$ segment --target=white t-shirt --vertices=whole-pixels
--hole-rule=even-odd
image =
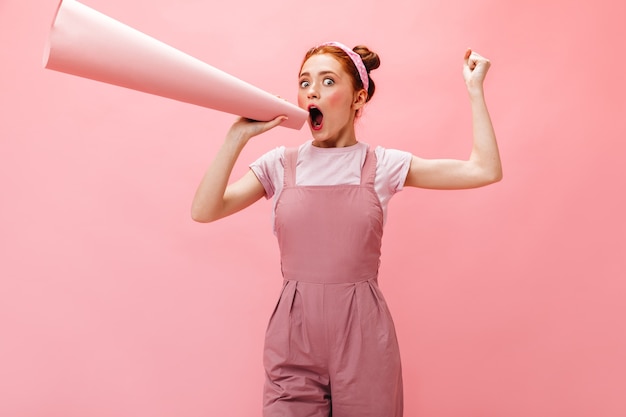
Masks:
[[[313,146],[311,140],[300,145],[298,155],[296,167],[296,185],[333,185],[360,184],[360,176],[369,145],[360,142],[352,146],[339,148],[322,148]],[[402,190],[411,163],[412,155],[408,152],[376,146],[375,150],[377,161],[375,181],[374,186],[383,210],[383,223],[386,219],[388,202],[395,193]],[[273,221],[276,204],[283,187],[285,146],[280,146],[268,152],[252,163],[250,167],[264,187],[267,199],[273,198]]]

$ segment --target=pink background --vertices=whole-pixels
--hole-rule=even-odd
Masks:
[[[373,75],[379,89],[358,126],[360,141],[408,150],[425,157],[465,157],[470,150],[470,110],[460,71],[464,49],[469,46],[493,60],[486,87],[505,167],[505,180],[489,188],[454,192],[405,190],[391,202],[380,281],[396,320],[403,357],[406,391],[406,416],[527,417],[623,417],[626,413],[625,236],[626,34],[622,28],[626,7],[622,1],[396,1],[240,2],[84,0],[86,4],[266,90],[295,102],[298,67],[308,46],[334,39],[352,45],[363,42],[381,54],[382,66]],[[270,204],[266,200],[231,218],[210,225],[193,224],[188,211],[197,184],[234,116],[43,69],[42,52],[57,0],[0,0],[0,415],[14,417],[259,416],[263,375],[261,360],[264,328],[281,286],[278,255],[270,224]],[[296,144],[308,139],[308,132],[281,128],[254,140],[242,155],[235,174],[239,176],[258,155],[280,144]]]

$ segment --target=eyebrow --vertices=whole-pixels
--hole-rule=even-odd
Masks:
[[[322,71],[318,74],[320,75],[324,75],[331,74],[337,76],[338,76],[335,72],[328,70],[324,71]],[[300,77],[305,76],[310,76],[312,75],[308,72],[304,72],[300,74]]]

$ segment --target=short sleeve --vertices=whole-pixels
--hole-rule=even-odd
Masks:
[[[382,179],[381,187],[386,187],[388,193],[393,194],[402,190],[409,170],[412,158],[412,154],[408,152],[394,149],[388,149],[378,146],[376,149],[377,160],[378,160],[376,177]]]
[[[277,187],[282,184],[283,179],[284,151],[284,145],[273,149],[263,155],[249,166],[263,186],[265,190],[265,195],[266,199],[271,199],[276,192]]]

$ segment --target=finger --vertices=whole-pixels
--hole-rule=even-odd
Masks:
[[[474,70],[475,69],[477,65],[477,61],[475,56],[472,53],[468,58],[466,62],[470,70]]]
[[[288,116],[284,115],[279,115],[275,120],[277,125],[282,123],[287,120],[288,120]]]
[[[266,127],[266,131],[267,130],[271,129],[277,126],[287,120],[289,118],[285,115],[281,115],[268,122],[267,123],[265,127]]]
[[[471,61],[472,59],[474,63],[474,67],[478,67],[479,66],[485,68],[485,69],[490,67],[490,62],[488,59],[481,56],[475,53],[474,53],[470,59]]]
[[[464,56],[464,62],[465,66],[467,66],[469,70],[473,70],[476,66],[476,61],[475,56],[476,58],[476,53],[473,52],[471,48],[467,48],[467,49]]]
[[[488,63],[489,61],[490,60],[486,58],[478,53],[474,51],[472,51],[472,52],[469,59],[472,60],[473,60],[478,63]]]

